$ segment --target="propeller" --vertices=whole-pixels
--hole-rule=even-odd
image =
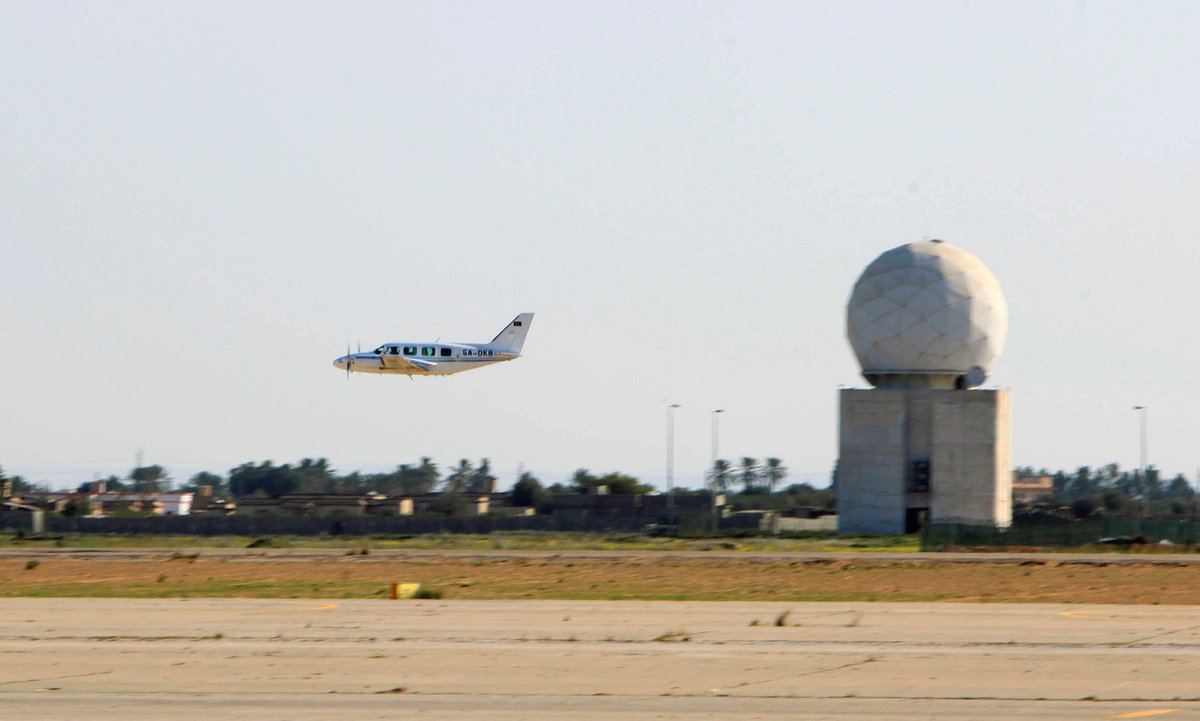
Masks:
[[[346,356],[347,360],[346,369],[346,374],[347,380],[349,380],[351,372],[353,361],[353,357],[350,351],[350,344],[348,341],[347,346],[347,351]]]

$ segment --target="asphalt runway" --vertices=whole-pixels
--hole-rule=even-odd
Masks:
[[[288,720],[345,719],[764,719],[1019,719],[1200,718],[1200,607],[946,604],[745,603],[171,599],[0,599],[0,719],[126,721],[131,718]]]

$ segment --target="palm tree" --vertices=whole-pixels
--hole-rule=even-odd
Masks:
[[[771,457],[766,459],[766,464],[761,475],[765,480],[768,493],[774,492],[774,489],[785,479],[788,469],[782,463],[782,459]]]
[[[727,490],[731,484],[732,476],[732,471],[730,463],[724,459],[717,459],[713,464],[710,474],[710,482],[713,492],[723,492]]]
[[[738,476],[743,486],[745,494],[755,493],[759,491],[757,484],[759,476],[759,467],[757,458],[747,457],[741,458],[741,470]]]
[[[471,476],[468,486],[469,491],[475,493],[481,493],[489,490],[490,462],[489,458],[483,458],[475,471]]]
[[[422,476],[422,483],[420,493],[432,493],[436,486],[439,473],[437,466],[430,457],[422,457],[420,465],[418,469]]]
[[[339,490],[351,491],[353,489],[334,489],[334,476],[327,459],[323,458],[316,459],[304,458],[294,470],[300,478],[300,491],[308,493],[326,493]]]
[[[446,491],[452,493],[458,493],[464,490],[469,478],[471,477],[473,468],[472,463],[466,458],[460,460],[458,465],[446,479]]]

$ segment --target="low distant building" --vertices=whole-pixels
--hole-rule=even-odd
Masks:
[[[31,499],[56,512],[62,512],[74,504],[78,507],[87,506],[87,515],[97,517],[109,515],[120,508],[127,508],[131,511],[161,515],[188,515],[191,511],[194,494],[190,492],[178,493],[129,493],[100,491],[101,492],[55,492],[43,494]]]
[[[408,516],[413,515],[414,504],[410,497],[395,497],[377,496],[368,500],[365,512],[371,516]]]
[[[418,514],[456,513],[460,515],[485,516],[491,511],[491,498],[485,494],[462,493],[454,500],[447,494],[423,494],[415,496],[387,496],[380,494],[287,494],[275,497],[244,496],[236,500],[236,512],[243,515],[266,516],[320,517],[373,516],[407,516]]]
[[[309,494],[287,494],[276,497],[242,497],[236,500],[236,511],[240,514],[259,516],[326,517],[346,517],[376,515],[409,515],[413,512],[411,498],[391,498],[378,494],[331,494],[313,493]]]
[[[190,515],[213,516],[224,516],[234,514],[237,505],[229,498],[214,496],[212,486],[206,485],[200,485],[195,491]]]
[[[204,497],[197,497],[194,501],[190,515],[209,516],[226,516],[235,514],[238,506],[233,500],[221,497],[210,496]]]
[[[1019,502],[1031,502],[1043,496],[1054,493],[1054,477],[1050,475],[1026,476],[1018,476],[1014,472],[1012,484],[1013,500]]]

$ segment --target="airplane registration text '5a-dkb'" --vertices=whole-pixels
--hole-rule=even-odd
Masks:
[[[387,343],[370,352],[348,354],[335,360],[333,365],[348,372],[413,375],[448,375],[518,358],[534,314],[522,313],[513,320],[489,343],[401,342]]]

